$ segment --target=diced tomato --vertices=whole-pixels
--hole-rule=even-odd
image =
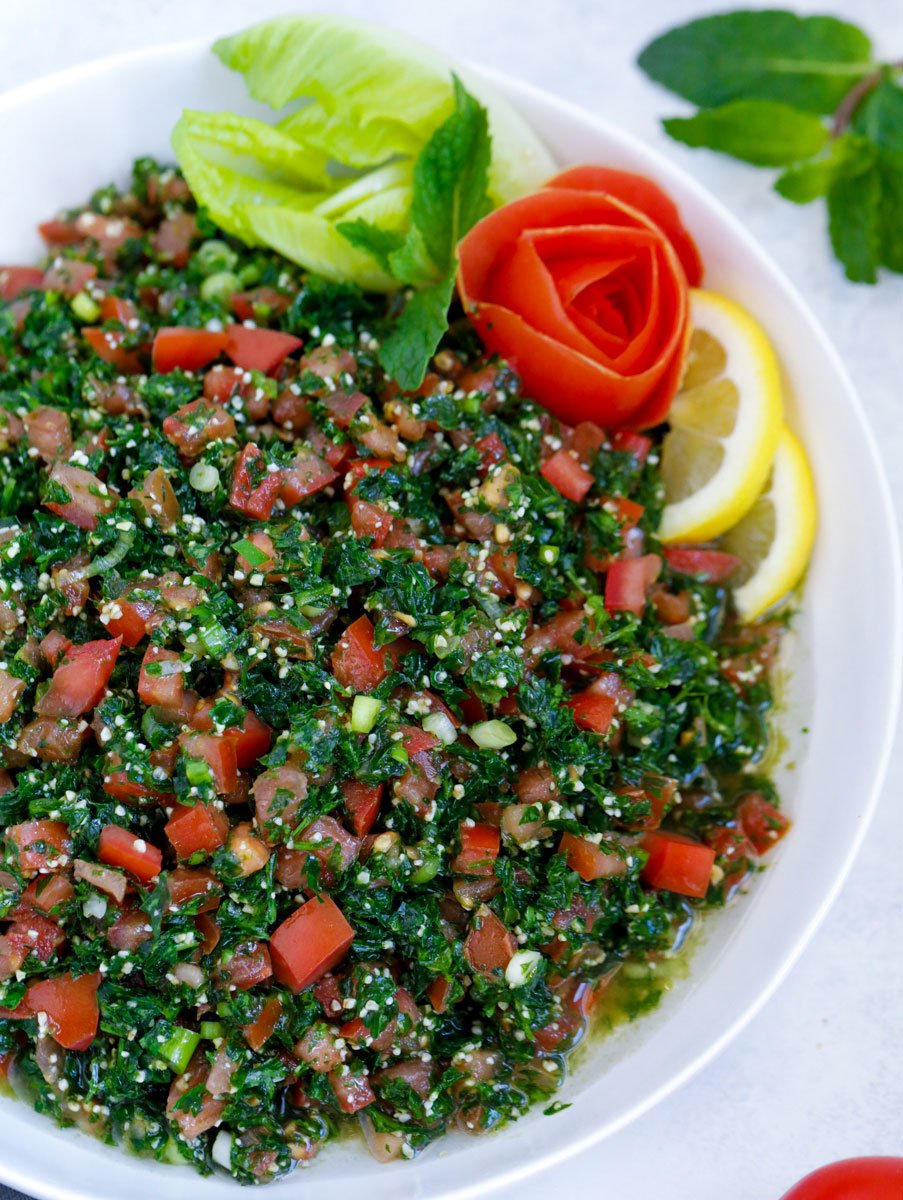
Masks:
[[[494,432],[478,439],[475,443],[475,447],[480,455],[481,465],[484,470],[488,470],[491,466],[496,465],[508,458],[508,452],[506,446],[497,433]]]
[[[427,988],[427,996],[434,1011],[441,1014],[447,1010],[452,987],[451,982],[441,975],[433,980]]]
[[[338,425],[340,429],[345,431],[366,403],[366,396],[361,391],[331,391],[323,397],[323,407],[327,410],[334,425]]]
[[[10,719],[15,711],[18,700],[27,685],[25,680],[12,675],[0,667],[0,723],[4,723]]]
[[[678,834],[654,831],[644,835],[641,846],[650,855],[641,873],[642,880],[649,886],[696,898],[704,898],[707,892],[715,857],[715,849]]]
[[[221,1092],[228,1089],[227,1073],[220,1069],[218,1073],[223,1082],[215,1088],[210,1084],[215,1066],[211,1067],[203,1050],[197,1049],[186,1071],[174,1078],[169,1090],[166,1107],[166,1116],[179,1126],[179,1131],[185,1139],[193,1140],[219,1123],[226,1107],[227,1099]],[[189,1091],[193,1094],[193,1101],[181,1106],[180,1102]],[[224,1046],[217,1056],[217,1064],[226,1051]]]
[[[737,810],[737,816],[744,832],[759,854],[764,854],[774,846],[789,830],[791,821],[759,793],[750,793],[741,800]]]
[[[666,546],[663,551],[666,562],[671,569],[682,574],[695,577],[709,583],[718,584],[726,582],[743,563],[738,556],[721,551],[679,546]]]
[[[320,1005],[326,1017],[330,1020],[334,1020],[343,1010],[342,998],[339,984],[339,980],[336,976],[326,973],[313,987],[313,994]]]
[[[216,919],[210,912],[217,907],[222,899],[219,895],[203,902],[200,909],[194,917],[194,925],[202,939],[199,947],[200,955],[204,957],[212,954],[221,940],[222,932]]]
[[[197,220],[195,214],[183,209],[178,209],[170,216],[164,217],[152,238],[154,249],[158,256],[178,268],[184,267],[189,260],[191,243],[198,235]]]
[[[7,982],[22,968],[28,951],[19,943],[15,943],[5,934],[0,934],[0,981]],[[27,1019],[31,1014],[26,1010],[21,1012],[0,1007],[0,1017],[11,1019]],[[19,1009],[24,1008],[24,1004],[20,1004]]]
[[[418,726],[405,725],[400,729],[403,735],[402,744],[411,759],[418,754],[436,749],[441,744],[439,738]]]
[[[494,874],[495,864],[500,848],[500,829],[486,823],[462,824],[460,828],[461,849],[452,862],[452,873],[485,876]]]
[[[595,457],[599,449],[605,443],[605,433],[594,421],[580,421],[574,429],[570,447],[576,454],[579,462],[583,464],[590,464]]]
[[[470,725],[479,723],[487,719],[487,713],[484,703],[473,693],[469,694],[461,701],[460,706],[463,719],[466,725]]]
[[[172,531],[181,519],[181,506],[171,482],[162,467],[157,467],[147,473],[139,486],[130,490],[128,497],[139,518],[143,517],[145,525],[149,522],[158,526],[166,532]],[[153,605],[148,605],[148,616],[153,610]]]
[[[18,739],[17,748],[19,753],[36,756],[42,761],[49,762],[74,763],[78,759],[89,732],[87,723],[77,723],[69,718],[41,718],[30,722],[25,726]]]
[[[43,279],[43,273],[39,268],[29,267],[5,266],[0,268],[0,300],[7,302],[15,300],[26,291],[40,289]]]
[[[45,913],[49,913],[57,907],[68,903],[74,897],[74,888],[68,877],[63,873],[34,878],[22,894],[22,901],[36,908]]]
[[[614,509],[620,522],[625,525],[632,526],[639,522],[645,511],[645,507],[627,497],[618,496],[606,500],[605,505]]]
[[[238,783],[236,739],[223,735],[196,733],[183,733],[178,739],[184,752],[189,758],[202,759],[207,763],[212,774],[215,791],[221,795],[233,792]]]
[[[616,794],[626,797],[632,802],[647,802],[651,808],[649,814],[627,827],[638,830],[652,830],[657,829],[673,799],[677,786],[675,779],[650,774],[645,777],[641,787],[633,787],[624,785],[615,787]]]
[[[188,858],[197,853],[209,854],[225,844],[229,829],[229,820],[225,813],[211,805],[198,803],[191,807],[180,805],[175,806],[172,816],[164,827],[164,831],[179,858]]]
[[[242,1032],[248,1044],[254,1052],[259,1052],[266,1043],[274,1031],[282,1012],[282,1000],[277,996],[271,996],[265,1002],[260,1012],[253,1022],[242,1026]]]
[[[617,703],[614,697],[586,690],[568,698],[565,703],[573,711],[575,723],[581,728],[590,730],[599,734],[604,734],[608,732],[617,709]]]
[[[254,443],[247,443],[234,464],[230,500],[230,506],[236,511],[257,520],[267,520],[284,484],[280,470],[270,471],[263,453]]]
[[[58,458],[66,458],[72,451],[72,435],[71,424],[68,414],[61,410],[52,406],[40,405],[24,416],[25,433],[30,448],[36,450],[45,462],[52,463]]]
[[[394,465],[389,459],[381,458],[371,458],[369,459],[353,459],[347,465],[345,485],[347,491],[353,491],[365,476],[374,471],[383,473]]]
[[[220,979],[238,990],[245,991],[272,978],[273,972],[270,951],[266,943],[254,940],[239,944],[230,955],[221,962],[217,973]]]
[[[302,340],[292,335],[269,329],[249,328],[239,324],[227,326],[225,350],[226,354],[237,366],[247,370],[256,370],[266,373],[270,373],[283,362],[286,357],[302,346]]]
[[[228,338],[224,332],[217,332],[185,326],[174,326],[160,328],[155,335],[152,353],[152,367],[155,372],[167,373],[177,369],[196,371],[210,364],[225,350]]]
[[[231,828],[227,844],[228,851],[237,861],[241,876],[246,877],[264,868],[268,863],[272,850],[259,838],[254,833],[250,822],[241,822]]]
[[[581,501],[593,486],[594,478],[566,449],[559,449],[540,467],[540,472],[562,496],[575,502]]]
[[[81,331],[85,340],[102,360],[112,365],[123,374],[140,374],[143,369],[142,359],[137,349],[122,345],[129,335],[126,331],[86,327]]]
[[[348,1067],[329,1072],[329,1078],[339,1106],[346,1114],[353,1114],[365,1108],[375,1101],[376,1097],[369,1084],[368,1078],[365,1073],[351,1071]]]
[[[374,503],[361,499],[351,493],[346,493],[346,502],[350,511],[352,528],[357,538],[370,537],[375,548],[382,548],[394,524],[394,519],[392,515]]]
[[[99,1016],[97,991],[101,978],[99,971],[75,978],[69,973],[32,984],[27,988],[25,1003],[32,1013],[46,1013],[48,1033],[63,1047],[70,1050],[84,1050],[92,1043],[97,1031]]]
[[[72,852],[72,842],[67,825],[63,822],[45,819],[25,822],[6,828],[6,840],[16,847],[18,868],[25,877],[56,870],[68,863]]]
[[[119,494],[106,485],[94,474],[86,469],[57,461],[50,474],[49,483],[56,485],[68,494],[69,500],[44,500],[45,507],[70,523],[89,531],[96,529],[98,518],[115,508]]]
[[[202,398],[184,405],[165,418],[162,424],[163,433],[187,458],[197,457],[209,443],[230,438],[236,436],[236,426],[232,415],[221,407]]]
[[[236,756],[236,763],[239,770],[245,770],[253,766],[269,750],[272,743],[272,730],[250,710],[246,710],[242,724],[238,726],[228,726],[221,736],[234,741]],[[207,732],[213,729],[213,722],[210,713],[213,703],[204,701],[196,710],[191,723],[194,729]]]
[[[195,900],[199,897],[204,898],[200,905],[194,906],[199,913],[214,910],[219,906],[222,894],[222,884],[210,869],[205,867],[188,867],[180,866],[167,873],[166,884],[171,906],[177,907]]]
[[[100,301],[100,313],[102,321],[117,321],[126,326],[138,319],[138,309],[130,299],[108,294]]]
[[[338,477],[338,473],[322,458],[312,451],[301,450],[295,457],[293,465],[282,469],[282,483],[280,496],[287,507],[292,507],[302,499],[319,491],[333,483]]]
[[[59,661],[65,654],[73,643],[61,633],[52,629],[40,642],[41,653],[46,661],[52,668],[56,667]]]
[[[138,696],[145,705],[154,705],[166,708],[178,708],[182,700],[184,692],[184,666],[178,653],[152,644],[148,646],[143,658],[138,680]]]
[[[240,551],[236,551],[236,567],[248,575],[260,570],[264,574],[275,571],[277,563],[277,555],[272,538],[262,530],[256,530],[246,534],[246,539],[265,556],[264,561],[251,563]]]
[[[58,217],[41,223],[37,227],[41,237],[48,245],[57,246],[75,245],[82,237],[77,228],[74,220],[68,220]]]
[[[481,904],[473,918],[470,930],[464,943],[464,957],[474,971],[490,979],[497,979],[504,971],[517,949],[516,939],[494,912],[485,904]]]
[[[98,847],[98,858],[108,865],[121,868],[131,872],[143,883],[151,883],[160,872],[162,864],[162,853],[158,848],[118,825],[107,825],[101,830]]]
[[[216,365],[206,372],[204,379],[203,396],[220,404],[224,404],[235,395],[241,393],[244,382],[244,372],[239,368]]]
[[[106,932],[106,941],[116,950],[125,950],[133,954],[141,945],[152,937],[152,928],[145,913],[137,908],[127,908],[117,916],[115,920]]]
[[[10,946],[22,953],[23,961],[30,953],[46,964],[66,941],[66,936],[56,921],[47,918],[32,910],[21,914],[8,929],[6,935]]]
[[[561,1004],[560,1012],[550,1024],[535,1031],[534,1036],[538,1049],[545,1053],[553,1053],[573,1047],[585,1033],[589,1018],[602,985],[595,985],[572,977],[555,989]]]
[[[279,315],[287,311],[291,303],[290,297],[269,286],[261,286],[250,291],[234,293],[230,299],[230,305],[233,313],[239,321],[263,319],[264,314],[262,310],[266,310],[265,316],[272,314]]]
[[[111,617],[105,622],[107,630],[112,636],[121,638],[123,644],[129,648],[135,648],[147,634],[146,620],[141,610],[136,604],[120,598],[115,602],[121,615]]]
[[[374,824],[378,815],[384,791],[384,784],[367,785],[355,780],[345,780],[341,786],[345,803],[345,808],[356,836],[362,838],[368,833]]]
[[[76,717],[94,708],[102,697],[115,665],[122,642],[121,638],[99,640],[70,646],[61,664],[56,668],[49,687],[36,706],[36,711],[46,717]]]
[[[331,886],[337,874],[346,870],[356,859],[360,851],[360,842],[331,816],[321,816],[303,829],[299,837],[300,842],[313,844],[307,851],[286,851],[281,879],[285,881],[290,864],[296,867],[300,876],[298,886],[303,886],[301,880],[306,879],[307,854],[317,858],[322,866],[321,879],[326,886]]]
[[[175,798],[173,794],[155,789],[130,779],[126,771],[121,770],[112,772],[104,776],[103,789],[105,793],[128,804],[136,800],[152,800],[163,803]]]
[[[566,856],[568,866],[587,882],[598,879],[621,875],[626,872],[626,865],[623,859],[615,853],[606,853],[595,843],[585,838],[566,832],[562,836],[558,851]]]
[[[279,925],[270,938],[270,950],[276,979],[297,994],[339,963],[347,953],[353,941],[354,931],[332,899],[324,896],[310,899]]]
[[[368,616],[361,616],[345,629],[332,653],[331,660],[333,674],[342,686],[358,692],[372,692],[388,674],[386,648],[376,648],[374,642],[374,628]]]
[[[705,842],[715,851],[716,861],[724,870],[724,877],[719,882],[723,894],[726,899],[731,897],[750,875],[756,860],[756,850],[752,843],[745,835],[742,830],[728,826],[717,826],[705,831]]]
[[[619,452],[631,454],[640,464],[645,463],[653,444],[652,439],[642,434],[628,430],[618,430],[611,435],[611,443],[614,450]]]
[[[42,285],[45,290],[56,291],[68,296],[74,296],[83,290],[88,283],[97,276],[97,268],[94,264],[81,260],[60,258],[54,261],[43,276]]]
[[[605,606],[608,612],[624,611],[633,613],[638,616],[642,616],[646,602],[646,591],[657,578],[661,568],[661,560],[658,555],[650,554],[635,558],[618,560],[610,565],[607,573],[605,585]]]

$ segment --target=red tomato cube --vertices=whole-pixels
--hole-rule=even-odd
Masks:
[[[279,925],[270,938],[270,948],[274,975],[278,981],[297,994],[339,963],[347,953],[353,941],[354,931],[332,898],[324,896],[310,899]]]

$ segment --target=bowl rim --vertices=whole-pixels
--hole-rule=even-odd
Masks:
[[[768,272],[774,286],[784,292],[806,319],[850,410],[872,471],[881,517],[891,538],[884,572],[894,619],[887,645],[890,663],[903,661],[903,562],[898,521],[887,474],[869,418],[841,357],[797,287],[722,201],[661,150],[596,113],[515,76],[468,61],[466,66],[508,97],[516,109],[525,101],[541,107],[567,123],[590,125],[612,143],[646,160],[651,170],[666,183],[676,177],[682,188],[718,210],[720,220]],[[628,1125],[679,1088],[711,1062],[763,1008],[792,969],[833,905],[847,878],[873,820],[886,778],[897,729],[903,683],[900,671],[890,671],[886,681],[884,717],[877,757],[872,763],[856,826],[833,880],[823,888],[822,897],[779,960],[767,970],[761,984],[714,1040],[644,1097],[598,1128],[564,1135],[558,1147],[543,1152],[540,1157],[525,1156],[522,1161],[483,1178],[444,1186],[432,1196],[437,1200],[467,1200],[515,1184],[532,1175],[563,1163]],[[0,124],[21,107],[107,72],[210,50],[209,37],[169,41],[94,58],[40,76],[0,93]],[[0,1180],[51,1200],[90,1200],[89,1193],[58,1178],[52,1181],[0,1161]]]

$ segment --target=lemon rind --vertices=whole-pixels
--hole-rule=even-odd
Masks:
[[[754,621],[781,602],[801,581],[808,565],[817,530],[817,501],[814,482],[808,460],[801,443],[785,425],[782,430],[774,460],[772,482],[768,494],[784,497],[783,503],[775,501],[776,523],[775,537],[767,554],[752,577],[733,592],[734,604],[743,622]]]

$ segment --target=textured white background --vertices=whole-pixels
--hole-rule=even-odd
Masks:
[[[823,1163],[855,1154],[903,1154],[903,874],[898,867],[903,829],[903,746],[898,745],[875,824],[840,899],[815,940],[776,997],[715,1064],[644,1118],[551,1176],[541,1175],[518,1190],[520,1200],[540,1200],[552,1186],[559,1192],[647,1200],[776,1200],[797,1177]],[[802,290],[847,362],[879,437],[899,514],[903,501],[903,278],[885,277],[875,289],[847,284],[828,254],[821,208],[796,209],[771,193],[768,173],[667,141],[657,118],[681,111],[681,104],[649,84],[633,65],[638,50],[656,33],[693,16],[730,7],[728,0],[490,0],[322,0],[318,7],[382,19],[460,56],[472,58],[557,92],[653,143],[696,175],[741,219]],[[0,89],[80,61],[152,43],[228,32],[291,7],[288,0],[0,0]],[[898,0],[796,0],[797,11],[832,11],[856,20],[872,34],[880,57],[903,56],[903,4]],[[86,116],[86,137],[103,137],[103,122]]]

